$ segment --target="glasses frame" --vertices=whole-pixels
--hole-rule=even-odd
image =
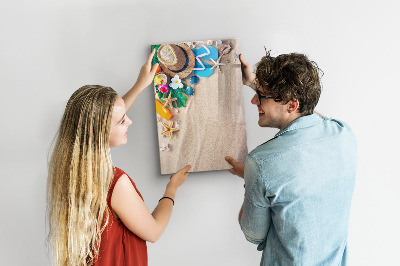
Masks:
[[[275,103],[276,102],[282,101],[278,98],[273,96],[265,96],[261,95],[260,91],[256,89],[255,91],[258,97],[258,101],[260,105],[261,103],[261,99],[274,99]]]

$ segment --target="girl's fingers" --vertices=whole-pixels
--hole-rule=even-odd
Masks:
[[[185,173],[187,173],[187,171],[189,171],[191,167],[191,165],[186,165],[181,171]]]
[[[154,48],[148,58],[147,63],[147,64],[151,64],[151,62],[155,53],[155,49]]]
[[[157,72],[157,70],[159,66],[159,64],[157,63],[155,64],[154,64],[151,70],[152,77],[153,75],[154,77],[156,70]]]

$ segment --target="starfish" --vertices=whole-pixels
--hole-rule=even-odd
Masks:
[[[169,145],[167,144],[163,144],[162,147],[159,148],[160,151],[170,151]]]
[[[213,60],[214,65],[211,69],[217,68],[220,73],[221,71],[219,66],[223,65],[227,65],[223,63],[220,63],[220,61],[223,55],[224,55],[228,54],[231,50],[231,46],[229,45],[227,45],[222,51],[221,55],[218,57],[216,61],[211,58],[212,62]]]
[[[219,72],[221,72],[220,67],[218,66],[225,65],[227,64],[221,63],[220,62],[222,55],[216,60],[216,61],[211,58],[211,60],[212,60],[214,64],[211,69],[215,69],[214,68],[218,69]]]
[[[164,105],[162,106],[167,107],[165,106],[170,105],[173,109],[174,107],[172,106],[172,102],[176,101],[178,99],[176,98],[171,98],[172,93],[170,93],[168,97],[169,98],[162,98],[163,101],[164,99]]]
[[[161,123],[163,126],[165,130],[160,134],[163,135],[167,133],[171,134],[170,135],[171,140],[172,138],[172,132],[180,130],[178,129],[180,128],[175,128],[171,127],[173,126],[173,121],[170,121],[172,122],[168,125],[162,122]]]

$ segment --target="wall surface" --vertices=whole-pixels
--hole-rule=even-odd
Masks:
[[[47,154],[67,100],[73,91],[86,84],[99,84],[111,86],[122,96],[134,83],[138,73],[149,52],[149,45],[155,43],[210,39],[239,38],[242,52],[246,60],[254,64],[265,54],[264,46],[275,55],[291,52],[306,53],[324,71],[322,96],[316,110],[327,116],[344,120],[352,126],[358,141],[358,170],[349,228],[349,265],[400,265],[400,259],[398,255],[400,231],[399,205],[400,201],[398,168],[400,144],[396,131],[398,127],[398,101],[400,97],[398,81],[400,36],[397,31],[400,21],[398,3],[394,1],[294,1],[182,1],[71,0],[67,1],[19,0],[0,2],[0,114],[1,118],[0,153],[1,174],[0,185],[1,218],[0,223],[0,265],[51,265],[45,248],[46,228],[45,218],[46,202]],[[243,198],[243,181],[225,171],[192,174],[178,193],[171,221],[159,242],[149,245],[149,261],[152,266],[165,265],[190,266],[211,265],[259,265],[261,254],[254,245],[246,241],[238,225],[237,217]],[[133,121],[128,136],[128,144],[112,150],[113,162],[130,174],[143,194],[147,205],[152,211],[163,192],[169,177],[160,175],[153,93],[150,87],[142,93],[129,114]],[[249,150],[274,136],[278,130],[258,127],[257,109],[249,103],[253,93],[249,88],[243,87]]]

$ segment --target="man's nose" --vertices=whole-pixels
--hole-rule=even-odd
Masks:
[[[255,105],[258,105],[259,103],[258,97],[256,93],[251,100],[251,103]]]

